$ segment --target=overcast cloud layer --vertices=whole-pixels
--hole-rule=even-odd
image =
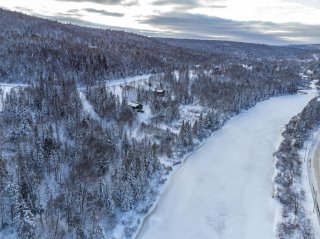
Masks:
[[[107,5],[128,5],[128,6],[132,5],[136,5],[138,2],[138,0],[58,0],[56,1],[65,2],[88,2],[100,4]]]
[[[223,39],[236,41],[255,42],[266,42],[270,44],[289,44],[293,42],[318,42],[315,40],[320,39],[320,26],[307,25],[299,23],[287,23],[283,24],[270,22],[252,21],[236,21],[196,14],[189,14],[172,12],[162,15],[156,16],[152,16],[140,22],[156,26],[160,29],[170,29],[180,36],[188,38],[213,39]],[[171,37],[175,37],[173,33]]]
[[[287,44],[320,43],[320,1],[314,0],[199,0],[45,0],[28,0],[28,5],[19,0],[1,0],[0,7],[6,8],[44,17],[86,26],[104,28],[124,29],[130,31],[152,36],[183,38],[210,39],[227,40],[273,44]]]

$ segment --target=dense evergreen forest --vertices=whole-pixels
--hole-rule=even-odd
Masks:
[[[180,163],[185,153],[190,152],[215,130],[219,129],[229,118],[272,96],[295,93],[308,85],[309,81],[320,73],[318,60],[312,51],[252,44],[229,43],[231,48],[204,45],[199,49],[202,41],[190,42],[189,46],[196,43],[197,47],[190,47],[173,45],[166,41],[119,31],[87,28],[40,19],[19,13],[0,10],[0,82],[5,83],[16,83],[9,92],[0,87],[0,216],[1,220],[0,235],[14,235],[20,239],[50,238],[54,239],[73,238],[91,239],[114,238],[132,238],[140,225],[141,219],[148,211],[159,194],[159,187],[165,182],[170,171]],[[147,79],[128,83],[124,79],[113,85],[107,84],[112,80],[147,73],[152,73]],[[205,51],[206,47],[211,47],[210,53]],[[137,110],[137,105],[141,105],[142,109]]]

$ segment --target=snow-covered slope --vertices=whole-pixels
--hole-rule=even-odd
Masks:
[[[79,95],[82,103],[83,109],[86,114],[93,119],[98,121],[100,122],[101,120],[99,116],[95,111],[93,107],[90,103],[86,98],[85,94],[81,91],[79,91]]]
[[[220,130],[213,134],[199,150],[192,154],[183,166],[174,175],[156,208],[146,220],[137,238],[144,239],[180,239],[199,238],[203,239],[224,238],[230,239],[239,238],[264,238],[269,239],[274,237],[274,224],[276,208],[275,202],[272,198],[273,154],[281,139],[281,132],[286,123],[305,106],[313,95],[299,94],[301,95],[286,96],[273,98],[258,104],[252,109],[232,119]]]

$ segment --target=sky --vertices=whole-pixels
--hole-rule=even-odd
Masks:
[[[92,27],[120,29],[149,36],[183,38],[225,40],[248,42],[263,43],[274,45],[299,44],[320,44],[320,0],[76,0],[0,0],[0,7],[63,22]]]

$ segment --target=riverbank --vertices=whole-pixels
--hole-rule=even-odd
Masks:
[[[311,95],[298,95],[275,97],[260,103],[251,109],[235,117],[226,123],[224,127],[212,134],[201,148],[192,154],[181,169],[177,171],[167,184],[167,188],[153,211],[146,220],[137,238],[210,238],[214,237],[221,238],[256,238],[264,234],[267,239],[274,235],[273,226],[275,214],[275,206],[271,196],[272,194],[273,159],[272,155],[277,146],[274,142],[281,142],[281,132],[285,124],[307,104],[311,97]]]

